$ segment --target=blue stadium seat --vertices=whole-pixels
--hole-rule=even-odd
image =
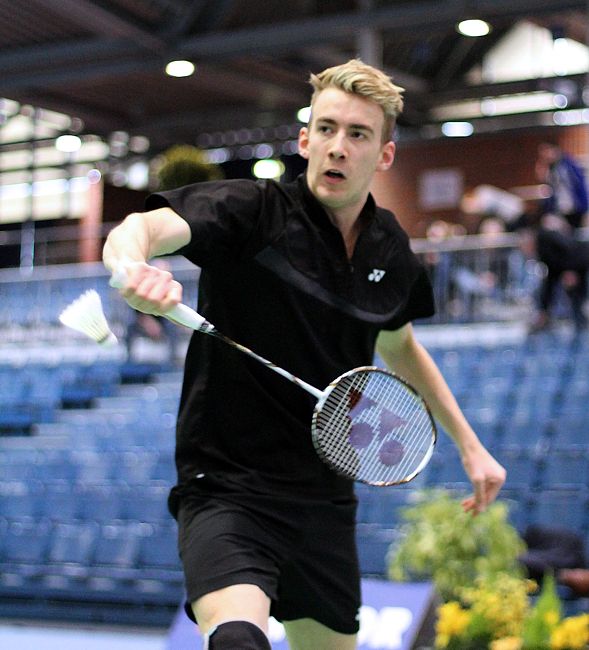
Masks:
[[[136,590],[146,597],[155,598],[160,602],[178,603],[182,598],[184,590],[184,583],[183,574],[177,548],[177,530],[175,522],[161,525],[146,525],[142,527],[140,546],[137,568]]]
[[[550,526],[556,523],[560,526],[581,532],[586,530],[588,522],[588,506],[589,492],[585,489],[578,489],[566,490],[545,490],[535,493],[532,497],[530,504],[530,522],[542,524]]]
[[[52,532],[46,564],[43,570],[44,574],[42,583],[45,587],[53,589],[83,589],[85,580],[89,573],[89,567],[99,531],[99,525],[94,522],[84,522],[72,521],[68,523],[60,523],[55,525]]]
[[[125,482],[130,485],[145,484],[153,478],[153,473],[160,454],[154,450],[135,448],[129,448],[121,452],[120,459],[115,472],[116,478]]]
[[[178,552],[177,529],[175,521],[164,524],[151,524],[142,527],[140,545],[137,566],[141,569],[144,576],[152,577],[165,575],[171,573],[173,579],[177,578],[177,573],[182,569]]]
[[[507,474],[505,487],[512,489],[521,489],[531,487],[538,483],[540,475],[540,466],[533,449],[523,446],[517,447],[503,447],[496,451],[496,459],[505,467]]]
[[[47,519],[57,522],[67,522],[75,519],[78,513],[78,504],[74,492],[74,486],[72,482],[62,479],[52,479],[44,482],[42,502],[42,516]]]
[[[175,483],[177,479],[175,462],[173,454],[162,452],[153,467],[151,474],[151,479],[157,481],[164,481],[171,485]]]
[[[400,514],[400,509],[408,503],[411,491],[400,486],[387,488],[383,488],[364,486],[356,491],[359,503],[357,518],[359,522],[370,524],[375,524],[382,527],[391,528],[400,525],[402,521]]]
[[[552,449],[545,461],[542,482],[544,489],[571,488],[589,488],[589,451],[585,451],[580,449]]]
[[[388,528],[384,528],[380,526],[368,524],[360,524],[357,528],[357,532],[356,536],[361,574],[366,577],[385,577],[387,573],[387,556],[390,548],[398,539],[400,534],[398,529]]]
[[[30,480],[16,480],[0,481],[0,516],[9,519],[37,518],[41,515],[43,504],[42,496],[43,494],[43,485],[38,481]]]
[[[160,482],[151,482],[147,484],[130,486],[123,498],[123,508],[122,515],[124,519],[140,522],[146,522],[155,523],[168,521],[171,516],[167,507],[167,501],[171,485]]]
[[[35,448],[8,448],[4,449],[0,449],[0,479],[5,480],[13,479],[24,480],[38,478],[38,474],[39,466],[42,462],[43,454]]]
[[[76,514],[79,519],[100,522],[110,522],[121,518],[123,511],[123,499],[129,488],[125,484],[109,483],[101,483],[97,484],[89,483],[81,483],[76,485],[72,497],[75,501],[76,507]]]
[[[75,469],[75,479],[81,483],[95,483],[106,482],[113,479],[116,475],[117,465],[114,458],[109,454],[91,450],[73,450],[70,454],[69,461]]]
[[[23,519],[23,520],[9,522],[3,534],[3,539],[0,551],[0,586],[15,587],[26,585],[32,579],[37,579],[42,573],[42,566],[46,564],[51,527],[50,522]]]
[[[430,484],[440,486],[455,486],[462,485],[468,480],[459,455],[455,447],[452,446],[434,453],[431,463],[433,464]]]
[[[550,422],[551,442],[554,447],[576,447],[589,449],[589,421],[587,417],[587,404],[582,410],[562,412],[559,416]]]
[[[508,508],[508,522],[521,534],[529,524],[529,509],[528,504],[530,500],[530,490],[525,486],[521,486],[512,488],[508,486],[503,488],[498,496],[498,500],[505,503]]]
[[[137,563],[141,525],[134,522],[103,523],[100,527],[91,561],[91,573],[93,577],[100,577],[116,579],[126,579],[132,576]]]
[[[521,412],[505,415],[502,423],[499,424],[497,432],[497,444],[502,447],[533,447],[540,443],[546,443],[551,435],[551,419],[539,416],[531,411],[525,413]]]

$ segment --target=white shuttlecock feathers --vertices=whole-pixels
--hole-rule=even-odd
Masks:
[[[113,345],[117,343],[117,339],[110,329],[104,314],[100,297],[98,293],[94,290],[88,290],[63,310],[59,317],[60,322],[70,328],[86,335],[102,345]]]

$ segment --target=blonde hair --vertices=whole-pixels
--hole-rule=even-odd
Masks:
[[[384,115],[383,141],[387,141],[391,138],[397,116],[402,112],[403,106],[402,88],[394,84],[384,72],[364,63],[358,59],[352,59],[346,63],[326,69],[320,73],[311,75],[309,81],[313,88],[313,93],[311,99],[311,107],[319,93],[330,87],[334,87],[348,93],[357,95],[374,102],[382,108]]]

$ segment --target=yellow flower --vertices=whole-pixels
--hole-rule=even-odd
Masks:
[[[553,631],[550,638],[550,646],[552,650],[583,650],[589,641],[589,615],[579,615],[581,616],[570,617],[563,620]]]
[[[491,581],[477,580],[474,587],[465,589],[462,594],[466,602],[470,604],[473,616],[478,616],[487,622],[492,630],[495,639],[501,639],[509,637],[517,637],[521,632],[522,626],[529,608],[528,592],[529,582],[507,574],[500,574]]]
[[[451,601],[442,605],[438,609],[438,619],[436,623],[436,646],[440,648],[444,648],[448,645],[450,638],[460,636],[467,626],[470,620],[470,616],[469,612],[461,607],[456,601]]]
[[[489,650],[521,650],[522,646],[522,640],[517,637],[506,637],[492,641],[489,647]]]

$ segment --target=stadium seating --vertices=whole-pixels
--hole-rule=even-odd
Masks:
[[[182,575],[176,548],[176,527],[167,510],[167,495],[175,477],[173,458],[175,417],[180,391],[180,373],[177,368],[92,357],[17,364],[0,362],[0,616],[10,614],[18,604],[21,617],[28,607],[37,617],[44,611],[56,616],[91,620],[118,615],[120,621],[152,623],[172,616],[182,598]],[[589,347],[587,334],[576,338],[545,333],[516,343],[432,348],[432,353],[477,433],[509,471],[502,497],[510,504],[510,519],[521,531],[529,524],[558,522],[582,533],[589,541],[589,440],[587,418]],[[458,455],[448,435],[441,429],[435,453],[427,469],[411,485],[383,490],[358,484],[358,548],[364,576],[386,576],[386,551],[403,535],[403,507],[409,504],[416,488],[444,487],[460,494],[470,489]],[[84,280],[70,290],[64,284],[59,291],[64,303],[78,295]],[[9,298],[10,309],[24,317],[16,296]],[[39,309],[52,309],[39,294]],[[41,316],[34,313],[26,316],[31,323]]]

